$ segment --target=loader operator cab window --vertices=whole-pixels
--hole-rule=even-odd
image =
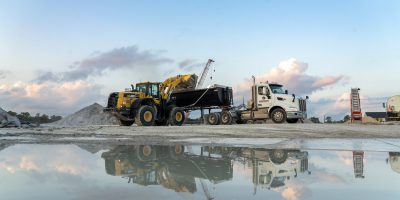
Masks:
[[[136,89],[139,93],[140,92],[147,94],[147,84],[138,84],[136,85]]]
[[[155,98],[159,98],[159,84],[150,84],[150,88],[149,95]]]

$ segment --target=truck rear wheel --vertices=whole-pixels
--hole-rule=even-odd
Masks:
[[[170,124],[173,126],[182,126],[185,120],[185,113],[183,109],[179,107],[176,107],[171,110],[169,118]]]
[[[271,113],[271,117],[274,123],[282,123],[286,121],[286,112],[284,110],[280,108],[278,108],[274,109]]]
[[[124,120],[120,119],[119,122],[120,126],[131,126],[134,122],[134,120]]]
[[[220,117],[221,123],[221,124],[225,125],[229,125],[232,124],[233,117],[232,116],[230,112],[228,111],[222,111],[221,114],[221,119]]]
[[[296,123],[300,120],[297,118],[293,119],[287,119],[286,122],[289,123]]]
[[[135,118],[135,121],[138,126],[151,126],[154,124],[155,118],[155,111],[153,107],[146,105],[142,105],[144,106],[141,106]]]
[[[219,124],[220,118],[220,114],[218,113],[210,113],[207,119],[208,123],[211,125],[215,125]]]

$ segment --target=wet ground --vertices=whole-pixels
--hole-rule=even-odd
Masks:
[[[302,148],[273,148],[266,144],[255,147],[228,145],[221,146],[215,145],[181,144],[155,145],[147,144],[143,145],[87,144],[83,143],[71,144],[2,144],[0,154],[0,195],[2,199],[98,199],[219,199],[358,199],[400,199],[400,167],[400,147],[392,144],[367,144],[363,141],[354,140],[346,142],[334,141],[320,141],[316,146],[313,141],[305,140]],[[350,149],[355,150],[340,150],[341,146]],[[392,139],[392,143],[400,142]]]
[[[146,128],[140,127],[93,127],[22,129],[0,129],[0,199],[14,200],[27,199],[119,199],[265,199],[284,199],[288,200],[311,199],[400,199],[400,138],[399,126],[317,126],[313,125],[279,126],[248,125],[223,127],[198,126]]]

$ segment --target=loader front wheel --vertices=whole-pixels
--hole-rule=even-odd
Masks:
[[[174,126],[182,126],[185,120],[185,113],[183,109],[179,107],[175,107],[171,110],[170,114],[169,119],[171,125]]]
[[[146,105],[142,105],[144,106],[141,106],[136,115],[135,120],[136,124],[139,126],[151,126],[154,124],[155,118],[155,111],[153,107]]]

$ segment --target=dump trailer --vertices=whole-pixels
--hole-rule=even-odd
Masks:
[[[396,96],[390,97],[387,102],[385,108],[386,106],[387,117],[387,121],[400,121],[400,95],[398,95]]]

